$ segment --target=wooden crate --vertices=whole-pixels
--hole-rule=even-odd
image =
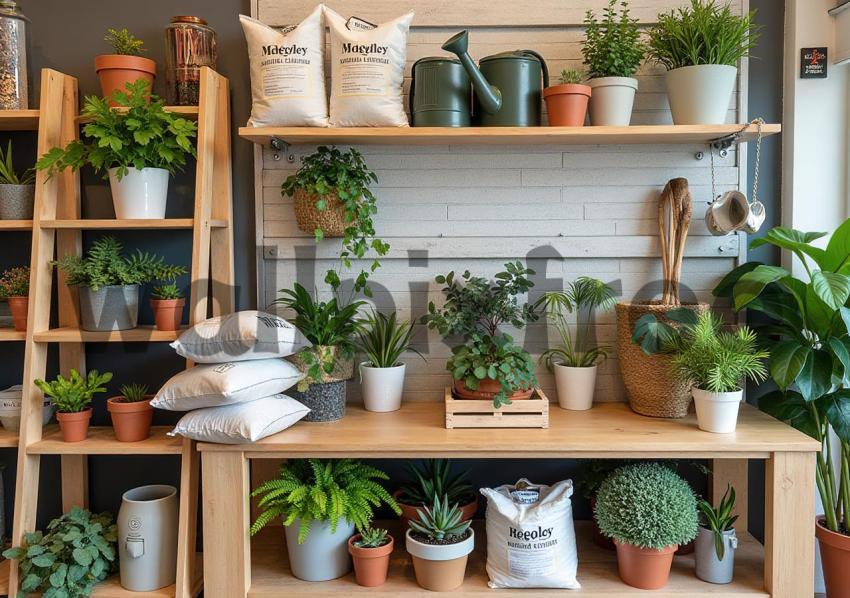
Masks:
[[[490,400],[477,400],[455,399],[452,394],[450,386],[445,388],[445,424],[447,429],[460,428],[549,428],[549,400],[540,388],[536,388],[532,398],[527,400],[518,400],[509,405],[503,406],[497,409]]]

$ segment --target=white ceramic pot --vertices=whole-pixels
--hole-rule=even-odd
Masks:
[[[725,123],[738,71],[736,67],[727,65],[697,65],[674,69],[667,72],[666,77],[667,92],[674,124],[679,125],[719,124]]]
[[[597,373],[597,366],[583,367],[573,367],[555,363],[554,368],[559,407],[569,410],[587,410],[592,407]]]
[[[393,367],[379,368],[367,365],[371,362],[362,362],[359,366],[362,395],[365,409],[374,412],[388,412],[400,409],[402,397],[406,364],[401,364]]]
[[[124,492],[117,519],[120,581],[122,587],[133,592],[150,592],[174,584],[176,577],[178,510],[177,488],[166,485],[147,485]]]
[[[6,430],[15,432],[19,431],[21,418],[22,396],[22,385],[16,385],[0,392],[0,422]],[[49,422],[53,415],[54,411],[52,400],[49,396],[45,396],[43,400],[42,423],[44,426]]]
[[[638,83],[637,79],[625,77],[603,77],[589,80],[588,85],[593,89],[589,104],[590,120],[592,126],[628,126],[630,123],[635,94],[638,88]]]
[[[715,433],[733,433],[736,428],[737,419],[739,408],[743,398],[743,390],[720,393],[715,393],[699,389],[695,387],[692,390],[696,409],[698,426],[702,430]]]
[[[309,532],[303,544],[298,544],[297,540],[301,522],[297,519],[293,524],[284,528],[290,567],[294,576],[305,581],[315,582],[336,579],[346,574],[351,570],[352,564],[348,549],[348,539],[354,534],[355,526],[344,520],[339,520],[335,532],[331,532],[329,523],[325,521],[315,521],[311,523]]]
[[[132,168],[118,181],[117,168],[110,168],[109,177],[114,207],[117,219],[161,219],[165,218],[169,172],[160,168],[146,168],[140,169]]]

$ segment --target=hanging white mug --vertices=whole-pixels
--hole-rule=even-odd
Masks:
[[[751,234],[757,232],[760,228],[764,221],[766,216],[766,209],[760,201],[754,201],[749,207],[749,214],[745,224],[744,225],[741,230]]]
[[[720,236],[729,234],[745,227],[750,217],[751,208],[746,196],[738,191],[730,191],[725,193],[710,204],[707,209],[705,219],[706,224],[712,235]],[[764,210],[762,205],[761,212],[761,221],[764,221]]]

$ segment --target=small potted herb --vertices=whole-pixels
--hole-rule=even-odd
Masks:
[[[0,299],[5,299],[9,305],[15,330],[21,332],[26,331],[28,316],[28,302],[30,275],[30,268],[25,266],[8,269],[0,277]]]
[[[124,90],[126,85],[141,80],[145,82],[148,88],[151,88],[156,74],[156,62],[140,55],[145,52],[144,42],[136,38],[125,28],[119,30],[109,28],[103,40],[114,49],[112,54],[100,55],[95,58],[95,65],[104,98],[114,98],[113,94],[116,90],[120,91]],[[118,103],[113,103],[113,105],[125,105]]]
[[[6,152],[0,146],[0,220],[29,220],[33,218],[35,182],[35,171],[31,168],[24,171],[19,174],[15,169],[13,162],[12,144],[9,140]]]
[[[731,515],[735,504],[735,490],[729,485],[716,509],[708,500],[700,499],[697,504],[701,517],[698,535],[695,544],[695,571],[698,578],[704,581],[717,584],[728,584],[733,580],[735,551],[738,543],[734,527],[738,515]]]
[[[281,467],[279,477],[261,484],[252,492],[252,496],[261,496],[258,505],[261,511],[251,527],[251,534],[255,534],[277,517],[282,518],[285,529],[287,551],[292,572],[297,578],[307,581],[323,581],[337,578],[347,573],[351,567],[347,545],[356,528],[365,529],[373,519],[373,509],[384,502],[396,513],[400,511],[394,500],[378,481],[389,479],[385,473],[358,460],[348,459],[299,459],[287,462]]]
[[[595,513],[601,533],[613,539],[617,552],[618,568],[621,579],[628,585],[643,589],[659,589],[667,583],[674,555],[679,545],[684,545],[696,537],[698,529],[696,499],[689,485],[667,466],[657,463],[640,463],[622,467],[611,474],[601,485],[598,492]]]
[[[468,556],[474,548],[474,532],[470,527],[470,521],[462,521],[462,513],[457,505],[450,506],[447,496],[435,497],[429,506],[419,510],[417,520],[410,521],[410,526],[406,533],[406,549],[412,558],[416,580],[421,587],[433,591],[451,591],[463,584]]]
[[[112,380],[112,375],[109,371],[101,374],[96,370],[91,370],[85,378],[77,370],[72,369],[67,381],[60,373],[53,382],[47,382],[41,379],[35,380],[35,385],[46,395],[50,396],[57,411],[57,418],[64,442],[78,442],[83,440],[87,437],[90,420],[92,415],[91,403],[94,395],[107,391],[103,385]]]
[[[410,521],[418,518],[417,511],[431,503],[434,497],[447,497],[450,503],[459,505],[462,515],[461,521],[472,520],[477,510],[478,504],[477,497],[464,472],[452,474],[451,460],[446,459],[428,459],[420,467],[408,462],[408,469],[411,479],[406,482],[393,495],[400,507],[402,527],[406,529]]]
[[[356,581],[360,585],[366,587],[374,587],[381,586],[386,582],[390,557],[394,547],[394,540],[387,530],[380,528],[364,527],[360,532],[349,539],[348,549],[353,561]]]
[[[135,383],[134,384],[124,385],[120,388],[121,395],[107,399],[107,409],[111,416],[116,439],[122,442],[135,442],[147,439],[150,433],[153,411],[150,402],[154,395],[148,394],[148,385]]]
[[[151,293],[150,305],[154,313],[156,329],[164,331],[175,331],[179,329],[182,321],[183,309],[185,305],[185,298],[176,283],[175,278],[170,278],[154,288]],[[181,275],[186,273],[186,268],[176,266],[172,274]]]
[[[559,84],[545,88],[543,94],[547,110],[549,126],[584,126],[589,100],[593,92],[589,85],[584,84],[585,78],[584,73],[578,70],[568,70],[564,69],[560,76]]]
[[[629,126],[633,104],[638,82],[634,75],[645,55],[645,44],[641,41],[637,19],[632,19],[629,15],[628,3],[624,0],[609,0],[601,22],[592,11],[588,10],[585,19],[585,39],[582,46],[582,54],[589,78],[588,84],[592,89],[590,100],[590,119],[593,126]]]

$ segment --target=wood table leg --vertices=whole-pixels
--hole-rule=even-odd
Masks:
[[[244,598],[247,594],[251,580],[251,567],[249,525],[249,462],[241,452],[202,452],[203,539],[204,557],[204,598]]]
[[[88,509],[88,470],[87,455],[61,455],[61,478],[62,506],[63,512],[68,512],[75,506]]]
[[[764,576],[765,588],[775,598],[798,598],[812,596],[814,592],[815,508],[815,453],[776,452],[767,460],[765,478],[765,565]]]
[[[748,530],[748,467],[749,463],[747,459],[714,459],[712,463],[711,488],[711,501],[716,506],[721,500],[729,485],[735,489],[736,503],[733,513],[739,515],[736,524],[737,529],[744,531]]]

